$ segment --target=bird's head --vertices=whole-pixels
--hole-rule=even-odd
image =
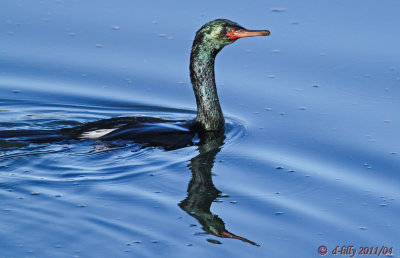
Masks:
[[[237,39],[245,37],[262,36],[267,36],[271,33],[267,30],[248,30],[236,23],[229,20],[223,19],[218,19],[209,22],[204,25],[197,31],[194,43],[205,45],[205,47],[210,48],[216,49],[218,51],[222,49],[223,47],[236,41]]]

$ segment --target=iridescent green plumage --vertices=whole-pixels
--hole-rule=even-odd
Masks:
[[[216,131],[224,129],[224,119],[217,92],[215,81],[215,75],[214,70],[215,58],[218,53],[223,47],[236,41],[237,38],[251,36],[269,35],[269,31],[248,31],[238,24],[228,20],[222,19],[218,19],[207,23],[200,28],[197,32],[193,44],[190,59],[190,76],[196,98],[197,110],[196,124],[203,130],[208,131]],[[229,38],[228,34],[237,32],[242,34]],[[252,32],[252,35],[245,33]]]
[[[218,53],[224,46],[234,42],[234,41],[225,36],[225,29],[226,25],[238,26],[238,25],[227,20],[220,19],[207,23],[197,31],[195,39],[193,43],[190,60],[190,72],[191,80],[196,97],[197,109],[197,114],[196,121],[203,130],[210,131],[221,130],[224,126],[224,119],[217,93],[215,82],[214,66],[215,58]]]

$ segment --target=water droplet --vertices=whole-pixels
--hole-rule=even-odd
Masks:
[[[207,239],[207,241],[213,244],[223,244],[219,241],[214,239]]]
[[[271,8],[271,11],[274,12],[284,12],[287,10],[284,8]]]

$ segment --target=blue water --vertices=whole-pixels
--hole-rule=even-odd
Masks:
[[[150,115],[176,119],[192,119],[195,115],[195,100],[189,80],[189,54],[195,31],[206,22],[218,18],[228,18],[250,29],[269,29],[272,36],[242,39],[222,50],[216,60],[216,79],[222,106],[228,123],[226,139],[202,147],[194,146],[168,151],[158,148],[142,148],[134,143],[115,145],[92,141],[76,141],[42,144],[0,142],[0,257],[321,257],[317,250],[322,245],[327,247],[329,257],[336,246],[347,246],[375,248],[392,247],[392,257],[399,257],[400,215],[400,119],[400,69],[398,1],[355,0],[351,1],[239,1],[152,1],[148,2],[112,1],[43,0],[39,1],[3,0],[0,10],[0,130],[23,129],[57,129],[117,116]],[[218,226],[261,246],[236,239],[224,238],[212,233]],[[205,176],[204,185],[193,183],[198,175]]]

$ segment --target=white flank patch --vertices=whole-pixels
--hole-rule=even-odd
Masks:
[[[119,128],[112,128],[110,129],[100,129],[92,131],[84,132],[79,138],[96,139],[108,134],[114,131]]]

